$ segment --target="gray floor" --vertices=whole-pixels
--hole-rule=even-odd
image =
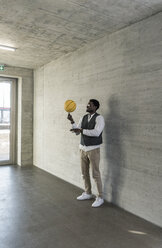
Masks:
[[[80,189],[57,178],[35,167],[22,169],[18,167],[10,166],[0,166],[0,248],[90,248],[162,248],[162,229],[150,223],[116,207],[108,203],[97,209],[91,208],[92,201],[88,201],[80,202],[76,200],[76,196],[81,193]],[[138,234],[130,233],[129,230],[138,231],[146,234]]]

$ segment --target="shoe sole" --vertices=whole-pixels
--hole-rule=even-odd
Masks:
[[[105,203],[104,202],[98,206],[94,206],[92,205],[93,208],[96,208],[101,206]]]
[[[91,198],[81,199],[76,198],[77,200],[81,201],[93,199],[93,197],[89,197]]]

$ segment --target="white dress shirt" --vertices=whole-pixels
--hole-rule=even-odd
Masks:
[[[88,130],[90,129],[83,129],[83,134],[88,136],[95,137],[99,137],[99,136],[103,130],[105,125],[105,122],[103,116],[99,115],[96,118],[96,123],[94,129]],[[79,147],[81,150],[88,151],[95,149],[100,147],[100,145],[89,146],[81,145],[80,143]],[[73,123],[72,126],[74,128],[81,128],[81,125],[83,117],[79,120],[79,122],[77,126],[76,123]],[[95,113],[92,115],[88,114],[88,120],[89,122],[92,117],[93,117]]]

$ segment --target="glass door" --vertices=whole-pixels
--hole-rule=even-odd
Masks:
[[[15,140],[16,134],[16,79],[12,79],[8,78],[0,77],[0,165],[10,164],[14,164],[15,163],[16,155],[15,157],[16,151],[16,138]]]

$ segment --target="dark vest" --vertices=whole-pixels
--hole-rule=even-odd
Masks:
[[[89,146],[98,145],[102,144],[102,132],[99,137],[87,136],[83,134],[81,134],[81,145]],[[91,118],[89,122],[88,121],[88,114],[84,116],[83,117],[81,125],[82,130],[83,129],[87,129],[89,130],[94,129],[96,122],[96,117],[100,115],[96,113],[95,113],[93,117]]]

